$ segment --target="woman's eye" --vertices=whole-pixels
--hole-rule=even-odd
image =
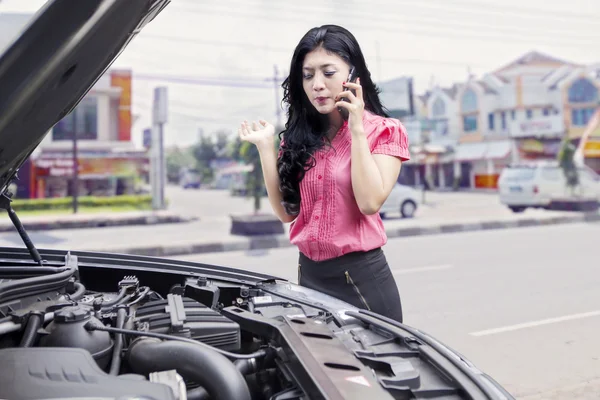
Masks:
[[[312,77],[312,75],[306,75],[306,73],[303,77],[305,78],[303,79],[311,79]]]
[[[337,72],[335,71],[328,71],[324,73],[326,76],[332,76]]]

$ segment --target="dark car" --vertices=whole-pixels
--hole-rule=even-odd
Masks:
[[[12,207],[8,188],[21,166],[53,126],[73,109],[134,36],[170,2],[166,0],[50,0],[0,59],[0,203],[25,243],[25,248],[0,248],[0,399],[70,399],[252,399],[512,399],[510,394],[466,359],[423,332],[278,278],[220,266],[128,255],[36,249]]]

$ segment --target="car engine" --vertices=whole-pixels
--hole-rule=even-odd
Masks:
[[[79,398],[92,396],[96,398],[167,400],[196,399],[244,399],[259,398],[290,399],[301,398],[302,393],[279,372],[271,354],[276,351],[267,339],[243,331],[238,323],[223,315],[221,311],[226,305],[248,308],[253,290],[245,286],[226,285],[223,289],[204,278],[177,278],[183,283],[172,285],[167,292],[160,293],[142,284],[136,275],[123,275],[111,292],[96,291],[84,286],[76,276],[79,270],[71,270],[67,267],[0,267],[0,398],[23,399]],[[56,279],[63,275],[61,282]]]
[[[52,250],[41,253],[42,263],[32,261],[25,250],[0,249],[0,399],[21,400],[77,399],[128,400],[217,400],[391,399],[510,399],[510,395],[469,363],[417,330],[385,320],[366,310],[359,310],[323,294],[266,275],[224,267],[158,258],[96,253],[76,253]]]

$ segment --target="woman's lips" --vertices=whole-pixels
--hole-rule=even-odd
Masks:
[[[315,99],[317,103],[322,104],[326,103],[328,99],[327,97],[318,97]]]

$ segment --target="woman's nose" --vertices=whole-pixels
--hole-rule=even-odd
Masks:
[[[319,91],[324,89],[325,87],[324,80],[323,78],[319,76],[315,76],[313,83],[313,88],[315,91]]]

